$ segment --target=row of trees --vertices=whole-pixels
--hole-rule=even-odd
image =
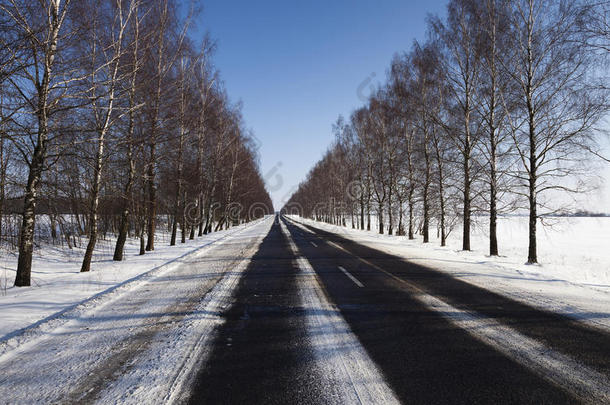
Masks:
[[[0,0],[0,239],[9,236],[8,217],[16,211],[22,214],[18,245],[19,253],[15,286],[29,286],[35,231],[41,214],[48,218],[53,239],[60,233],[69,242],[72,234],[86,235],[88,240],[80,271],[89,271],[100,230],[117,234],[113,260],[122,260],[125,243],[130,235],[140,237],[141,254],[154,249],[157,223],[165,217],[173,246],[181,231],[180,242],[266,213],[273,208],[259,171],[256,138],[245,128],[239,106],[230,102],[212,62],[213,44],[206,36],[198,45],[191,38],[194,3],[186,7],[177,0]]]
[[[596,145],[603,133],[597,129],[608,110],[606,81],[609,34],[607,17],[610,10],[609,2],[549,0],[450,0],[446,20],[431,16],[428,21],[428,39],[423,43],[415,41],[410,51],[395,57],[389,70],[387,82],[370,97],[366,105],[353,112],[348,121],[340,117],[334,127],[335,141],[327,153],[315,166],[283,210],[343,225],[350,219],[353,227],[371,229],[371,213],[377,217],[380,233],[407,235],[411,240],[418,231],[428,243],[431,226],[436,226],[442,246],[457,222],[462,224],[462,248],[469,251],[472,215],[487,213],[489,220],[489,254],[498,256],[497,219],[499,214],[527,212],[529,216],[529,263],[537,263],[536,231],[540,219],[561,209],[568,193],[580,193],[593,187],[591,164],[597,158],[604,159]]]

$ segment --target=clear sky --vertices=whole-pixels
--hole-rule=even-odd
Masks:
[[[218,44],[215,60],[232,101],[242,100],[244,117],[248,127],[252,129],[260,145],[261,168],[276,209],[280,209],[299,183],[332,142],[332,125],[340,113],[348,117],[352,110],[362,105],[370,92],[368,84],[383,82],[393,54],[409,50],[414,39],[425,40],[427,14],[445,15],[446,0],[308,0],[202,0],[203,10],[196,24],[203,29],[193,35],[208,31]],[[598,193],[585,197],[591,209],[609,210],[610,188],[607,183]],[[610,166],[606,166],[603,177],[610,178]]]
[[[296,1],[286,0],[202,0],[204,10],[196,24],[208,31],[218,44],[215,60],[232,101],[242,100],[244,117],[248,127],[252,129],[260,143],[261,169],[267,178],[275,208],[279,209],[308,171],[322,155],[332,141],[332,124],[340,113],[347,117],[352,110],[363,104],[362,98],[370,91],[367,83],[382,82],[394,53],[408,50],[414,38],[425,39],[425,21],[428,13],[444,13],[447,0],[325,0]]]

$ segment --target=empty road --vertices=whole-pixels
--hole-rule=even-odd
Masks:
[[[536,309],[452,277],[290,218],[275,216],[229,234],[218,243],[181,259],[175,267],[152,274],[102,301],[100,305],[68,315],[63,323],[42,336],[0,356],[0,403],[80,403],[305,404],[401,403],[408,404],[539,404],[610,403],[610,335],[565,317]]]

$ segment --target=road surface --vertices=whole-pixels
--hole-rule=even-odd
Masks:
[[[325,404],[364,403],[451,404],[461,403],[534,404],[610,403],[610,335],[566,318],[540,310],[328,232],[282,217],[260,222],[201,253],[187,257],[179,267],[137,285],[43,337],[0,357],[0,402],[117,403],[167,402],[172,403]]]

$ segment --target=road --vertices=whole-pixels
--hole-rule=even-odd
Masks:
[[[200,373],[191,403],[287,403],[334,403],[338,398],[333,390],[338,382],[321,381],[308,337],[306,322],[299,318],[307,313],[299,310],[299,295],[295,287],[299,271],[296,252],[288,252],[286,238],[291,238],[302,256],[310,263],[326,296],[339,311],[351,331],[376,365],[398,401],[404,403],[516,403],[523,404],[597,402],[608,393],[603,383],[609,371],[610,337],[557,315],[543,312],[447,276],[315,228],[299,226],[282,218],[283,225],[275,224],[242,278],[228,322],[215,342],[214,355]],[[440,297],[456,308],[496,320],[514,330],[578,361],[577,369],[583,364],[600,383],[591,390],[574,383],[569,376],[548,376],[553,371],[507,353],[429,307],[416,297],[423,290],[433,296]]]
[[[201,404],[285,404],[400,403],[413,404],[547,404],[610,403],[610,335],[558,315],[536,309],[465,282],[291,219],[269,218],[208,251],[185,260],[181,266],[122,295],[41,340],[0,359],[0,403],[7,397],[6,403],[52,402],[67,403],[116,403],[171,402]]]

